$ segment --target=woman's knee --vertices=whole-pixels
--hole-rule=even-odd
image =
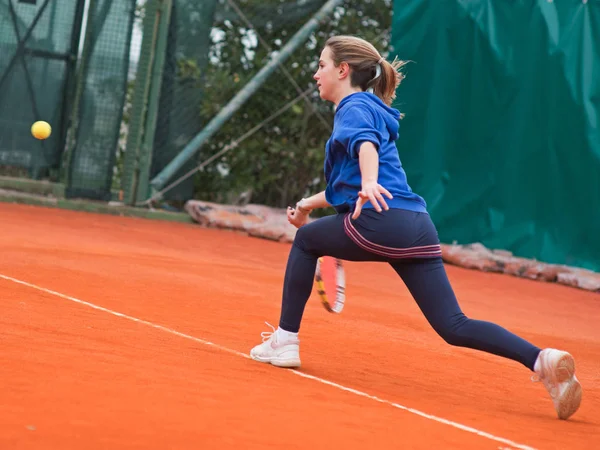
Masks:
[[[438,323],[431,324],[439,336],[447,343],[454,346],[463,346],[468,338],[460,331],[469,320],[463,313],[459,314],[459,315],[436,322]]]
[[[309,224],[297,229],[296,233],[294,238],[293,245],[304,251],[308,250],[307,249],[307,244],[309,240],[311,233],[310,234]]]
[[[465,337],[459,333],[452,331],[447,331],[438,331],[438,333],[443,340],[448,344],[453,346],[457,346],[459,347],[464,346],[465,342]]]
[[[298,246],[301,250],[312,253],[317,252],[322,246],[324,239],[334,234],[336,225],[331,217],[317,219],[297,229],[294,240],[294,245]]]

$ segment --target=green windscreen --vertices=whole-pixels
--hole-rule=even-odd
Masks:
[[[519,255],[547,261],[600,269],[600,241],[597,237],[600,220],[600,133],[600,3],[530,1],[498,2],[475,2],[411,0],[397,0],[394,4],[392,39],[393,54],[410,62],[395,105],[407,114],[400,127],[399,150],[412,188],[426,198],[442,241],[463,243],[480,242],[489,247],[508,249]]]

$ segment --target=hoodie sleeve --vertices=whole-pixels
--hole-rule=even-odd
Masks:
[[[340,120],[339,128],[337,132],[336,140],[345,148],[351,158],[357,159],[361,143],[367,141],[373,143],[378,151],[382,142],[382,134],[376,125],[375,119],[371,111],[359,104],[350,106],[344,113]]]

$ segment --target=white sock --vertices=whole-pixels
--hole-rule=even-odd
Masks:
[[[281,329],[283,328],[278,327],[277,332],[278,339],[282,342],[285,342],[291,340],[297,340],[298,338],[298,333],[291,332]]]
[[[538,356],[534,365],[534,371],[539,374],[541,369],[541,364],[540,359],[541,351],[538,355]]]

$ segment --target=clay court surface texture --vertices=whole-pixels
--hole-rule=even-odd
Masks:
[[[283,276],[290,245],[191,224],[165,222],[20,205],[0,204],[0,289],[2,344],[0,367],[0,449],[346,449],[600,449],[600,295],[565,286],[447,266],[448,273],[466,315],[495,322],[543,347],[556,347],[572,352],[584,391],[581,409],[568,421],[558,420],[544,386],[529,379],[532,374],[518,363],[478,352],[449,346],[430,328],[400,279],[388,265],[375,263],[346,263],[347,301],[341,316],[325,312],[313,290],[300,334],[302,366],[299,370],[280,369],[248,359],[249,350],[261,341],[261,332],[270,330],[263,322],[278,323]]]

